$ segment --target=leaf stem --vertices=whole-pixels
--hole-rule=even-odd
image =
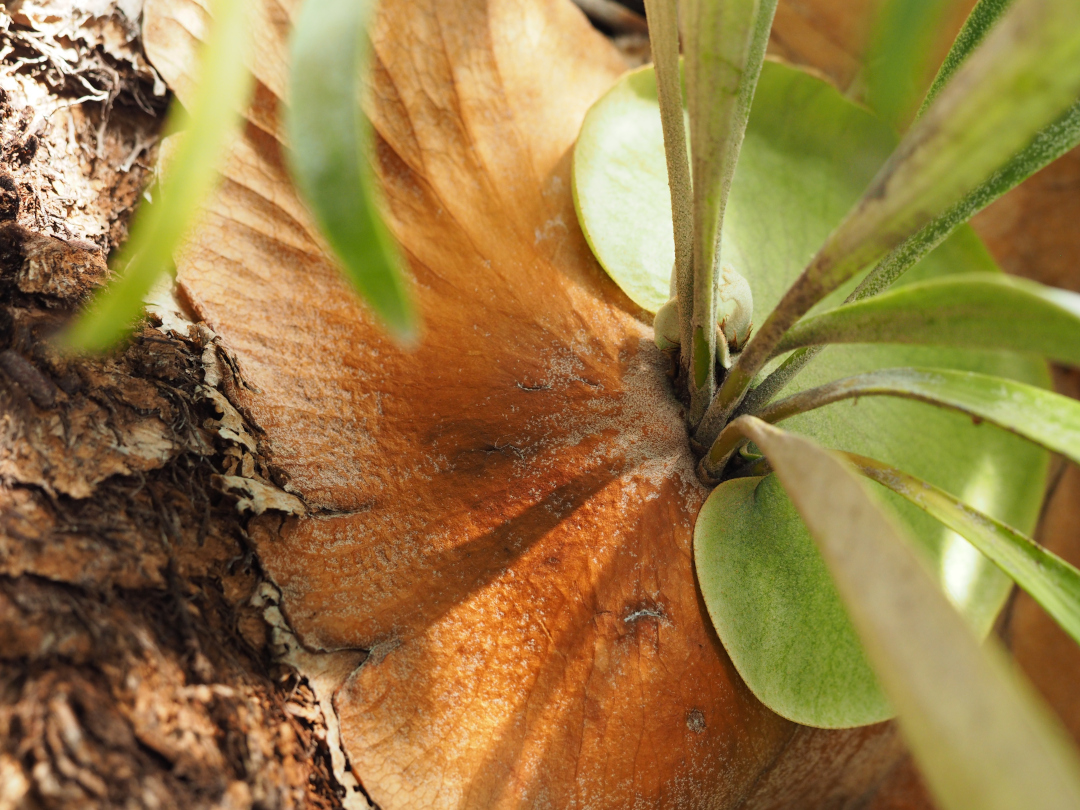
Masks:
[[[721,229],[728,196],[764,54],[776,0],[687,0],[684,32],[687,48],[687,83],[694,199],[693,309],[688,382],[691,396],[690,425],[696,425],[708,408],[715,391],[717,288]]]
[[[646,0],[645,5],[651,48],[654,61],[671,201],[675,251],[675,291],[679,304],[679,331],[681,346],[691,346],[694,291],[693,282],[693,201],[684,117],[683,94],[679,63],[678,9],[676,0]],[[690,351],[683,351],[682,356],[684,371],[689,369]]]
[[[768,360],[788,329],[825,294],[810,272],[817,266],[815,261],[787,292],[759,330],[751,339],[728,374],[718,393],[698,426],[694,437],[697,442],[704,445],[711,444],[732,416],[746,394],[752,380],[757,373]]]

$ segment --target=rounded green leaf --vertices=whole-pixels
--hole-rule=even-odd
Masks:
[[[894,714],[873,674],[825,564],[797,512],[774,475],[763,478],[741,478],[724,482],[713,491],[699,514],[695,535],[695,559],[699,582],[715,627],[743,679],[762,702],[784,717],[806,724],[832,728],[885,720]]]
[[[573,154],[572,181],[573,198],[581,227],[595,256],[612,279],[637,304],[653,314],[670,298],[671,274],[675,256],[670,194],[655,76],[650,65],[625,74],[586,114]]]
[[[770,478],[728,483],[714,490],[699,520],[695,556],[704,599],[723,644],[750,688],[776,712],[809,726],[842,727],[875,722],[891,715],[811,540],[781,488]],[[890,128],[826,83],[794,69],[771,62],[764,65],[725,215],[721,254],[751,283],[755,322],[760,324],[866,187],[897,142]],[[837,403],[790,419],[784,426],[835,448],[876,458],[928,481],[1023,532],[1033,529],[1045,482],[1047,453],[1001,430],[919,402],[876,398],[872,401]],[[635,272],[660,305],[667,300],[673,241],[659,117],[650,72],[641,70],[625,78],[597,107],[621,95],[596,121],[615,134],[607,141],[608,181],[602,188],[610,208],[603,220],[590,220],[591,207],[584,175],[600,173],[602,134],[590,133],[596,141],[588,172],[574,172],[579,215],[600,261],[624,288],[612,257],[639,257]],[[949,595],[979,634],[987,633],[1010,588],[1008,579],[964,540],[895,495],[884,498],[915,537]],[[879,345],[829,347],[794,382],[786,394],[873,369],[907,365],[951,368],[1006,377],[1046,387],[1046,366],[1027,357],[987,351]],[[906,274],[905,283],[958,272],[996,272],[995,264],[966,225]],[[856,277],[820,303],[822,309],[839,304],[857,281]],[[656,257],[646,264],[637,245],[647,245]],[[628,115],[620,125],[618,106]]]

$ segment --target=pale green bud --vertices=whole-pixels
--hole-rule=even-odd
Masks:
[[[673,297],[659,309],[654,318],[654,341],[657,347],[663,351],[671,350],[678,347],[680,343],[680,334],[678,304],[678,299]]]
[[[753,326],[753,300],[751,288],[746,279],[730,266],[722,265],[718,274],[717,305],[717,318],[727,342],[733,350],[739,350],[746,344]]]

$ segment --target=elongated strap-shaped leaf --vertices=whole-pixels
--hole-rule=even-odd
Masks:
[[[959,225],[1031,175],[1080,144],[1080,102],[1074,104],[1059,118],[1035,135],[1028,145],[981,184],[889,253],[860,284],[849,299],[858,300],[879,293],[891,285],[896,279],[939,244]]]
[[[933,220],[890,252],[867,276],[849,297],[848,301],[861,300],[880,293],[889,287],[906,271],[944,241],[961,224],[1022,181],[1080,144],[1080,101],[1068,109],[1063,116],[1035,136],[1031,143],[981,185],[948,210]],[[774,397],[816,354],[816,348],[806,348],[787,359],[748,395],[740,412],[754,412]]]
[[[1017,0],[976,51],[967,58],[887,162],[851,214],[831,236],[812,264],[808,274],[830,290],[965,196],[1026,145],[1035,134],[1061,116],[1080,94],[1080,6],[1072,0]]]
[[[166,130],[185,130],[151,205],[141,208],[132,226],[130,239],[113,263],[121,275],[97,296],[61,340],[66,345],[81,351],[104,351],[125,335],[143,309],[143,300],[161,274],[171,267],[172,257],[216,182],[218,161],[239,119],[239,113],[246,101],[252,83],[244,62],[248,46],[244,0],[214,0],[211,10],[213,25],[201,55],[200,76],[188,116],[178,104],[173,107]]]
[[[816,542],[883,688],[899,714],[901,727],[924,776],[943,810],[1013,810],[1017,808],[1074,808],[1080,805],[1080,766],[1063,733],[1027,685],[1021,681],[993,640],[980,646],[893,523],[868,494],[849,465],[811,441],[777,429],[751,417],[740,417],[745,433],[765,454]]]
[[[1021,533],[963,503],[938,487],[878,461],[854,454],[846,454],[847,458],[859,472],[917,505],[967,540],[996,564],[1039,603],[1070,636],[1080,643],[1080,571]]]
[[[403,276],[397,247],[377,212],[377,186],[366,157],[371,128],[359,107],[364,70],[368,62],[367,22],[375,5],[374,0],[306,0],[293,30],[289,106],[286,121],[290,144],[290,162],[295,181],[351,283],[399,341],[409,342],[416,337],[416,318]]]
[[[849,297],[848,301],[860,300],[884,291],[911,267],[944,241],[959,225],[1024,180],[1080,143],[1080,101],[1071,107],[1058,119],[1037,134],[1027,146],[980,185],[947,210],[889,252],[862,281]],[[1012,0],[980,0],[969,15],[940,68],[918,113],[922,115],[936,96],[1009,6]],[[780,392],[818,352],[819,348],[809,347],[795,353],[748,394],[738,413],[755,413]]]
[[[998,20],[1013,0],[979,0],[968,16],[941,65],[923,101],[918,114],[924,113],[940,91],[952,77],[963,62],[982,41],[990,29]]]
[[[723,215],[760,70],[776,0],[689,0],[685,3],[684,36],[694,202],[693,309],[689,372],[691,397],[690,420],[695,424],[705,412],[715,389],[715,330],[712,325],[716,322],[715,277]]]
[[[1080,402],[1044,389],[1000,377],[956,370],[923,368],[892,368],[860,374],[804,391],[774,403],[757,414],[764,421],[774,423],[815,408],[846,399],[880,395],[919,400],[965,413],[1022,436],[1051,451],[1059,453],[1080,464]]]
[[[693,201],[684,117],[684,109],[679,50],[678,0],[646,0],[645,5],[656,80],[671,202],[675,257],[675,292],[680,310],[688,314],[679,318],[680,345],[689,346],[692,338],[691,316],[693,303]],[[689,352],[684,356],[689,362]]]
[[[910,284],[868,299],[847,304],[800,322],[786,335],[776,351],[781,352],[816,344],[839,343],[897,343],[958,346],[1031,352],[1069,365],[1080,366],[1080,295],[1022,279],[978,273]]]
[[[981,46],[965,60],[928,110],[910,130],[843,223],[832,234],[746,347],[697,430],[696,439],[703,443],[711,442],[739,403],[753,379],[789,327],[825,295],[962,200],[1070,107],[1080,93],[1080,5],[1071,0],[1017,0],[987,35]]]

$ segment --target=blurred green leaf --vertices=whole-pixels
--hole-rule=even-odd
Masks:
[[[350,282],[398,340],[407,343],[417,339],[417,319],[403,275],[400,251],[378,213],[378,184],[369,164],[371,128],[360,107],[364,74],[369,61],[367,27],[376,0],[306,0],[292,34],[290,92],[286,121],[290,148],[290,164],[295,181]]]
[[[902,730],[921,771],[943,810],[998,810],[1068,808],[1080,807],[1080,767],[1062,729],[1011,667],[993,640],[980,645],[929,575],[903,535],[864,488],[849,465],[811,441],[784,432],[751,417],[739,417],[740,427],[768,458],[815,541],[882,687],[898,713]],[[726,594],[715,590],[709,576],[722,561],[725,528],[713,513],[703,513],[695,532],[695,552],[702,588],[711,616]],[[730,481],[744,488],[770,478]]]
[[[865,74],[867,104],[879,115],[899,131],[903,130],[914,112],[923,89],[922,82],[928,66],[928,60],[939,26],[951,3],[942,0],[884,0],[875,22],[875,30],[867,56]]]
[[[968,541],[996,564],[1039,603],[1056,622],[1076,641],[1080,643],[1080,571],[1021,533],[965,504],[939,488],[890,466],[858,455],[848,454],[847,459],[859,472],[903,497],[926,511]]]
[[[976,51],[967,58],[919,121],[911,128],[854,209],[823,247],[807,272],[816,284],[830,290],[975,190],[1044,128],[1062,115],[1080,96],[1080,5],[1073,0],[1017,0]]]
[[[172,256],[196,218],[198,211],[216,184],[218,165],[250,92],[251,79],[244,62],[249,41],[244,0],[212,0],[212,26],[201,53],[198,82],[189,116],[175,101],[166,130],[182,130],[178,146],[168,162],[164,178],[153,192],[154,203],[140,207],[132,226],[130,238],[113,263],[120,275],[98,295],[60,340],[62,344],[83,351],[103,351],[127,334],[143,309],[143,300],[159,276],[172,266]]]
[[[1074,366],[1080,366],[1080,295],[1017,278],[979,273],[913,283],[803,319],[787,333],[777,348],[778,353],[815,344],[848,343],[897,343],[1011,350],[1036,354]]]
[[[1080,464],[1080,402],[1038,387],[995,376],[957,370],[925,368],[892,368],[867,372],[806,390],[774,403],[755,415],[766,422],[775,423],[807,411],[847,399],[875,396],[886,396],[912,399],[955,410],[1009,431]]]

